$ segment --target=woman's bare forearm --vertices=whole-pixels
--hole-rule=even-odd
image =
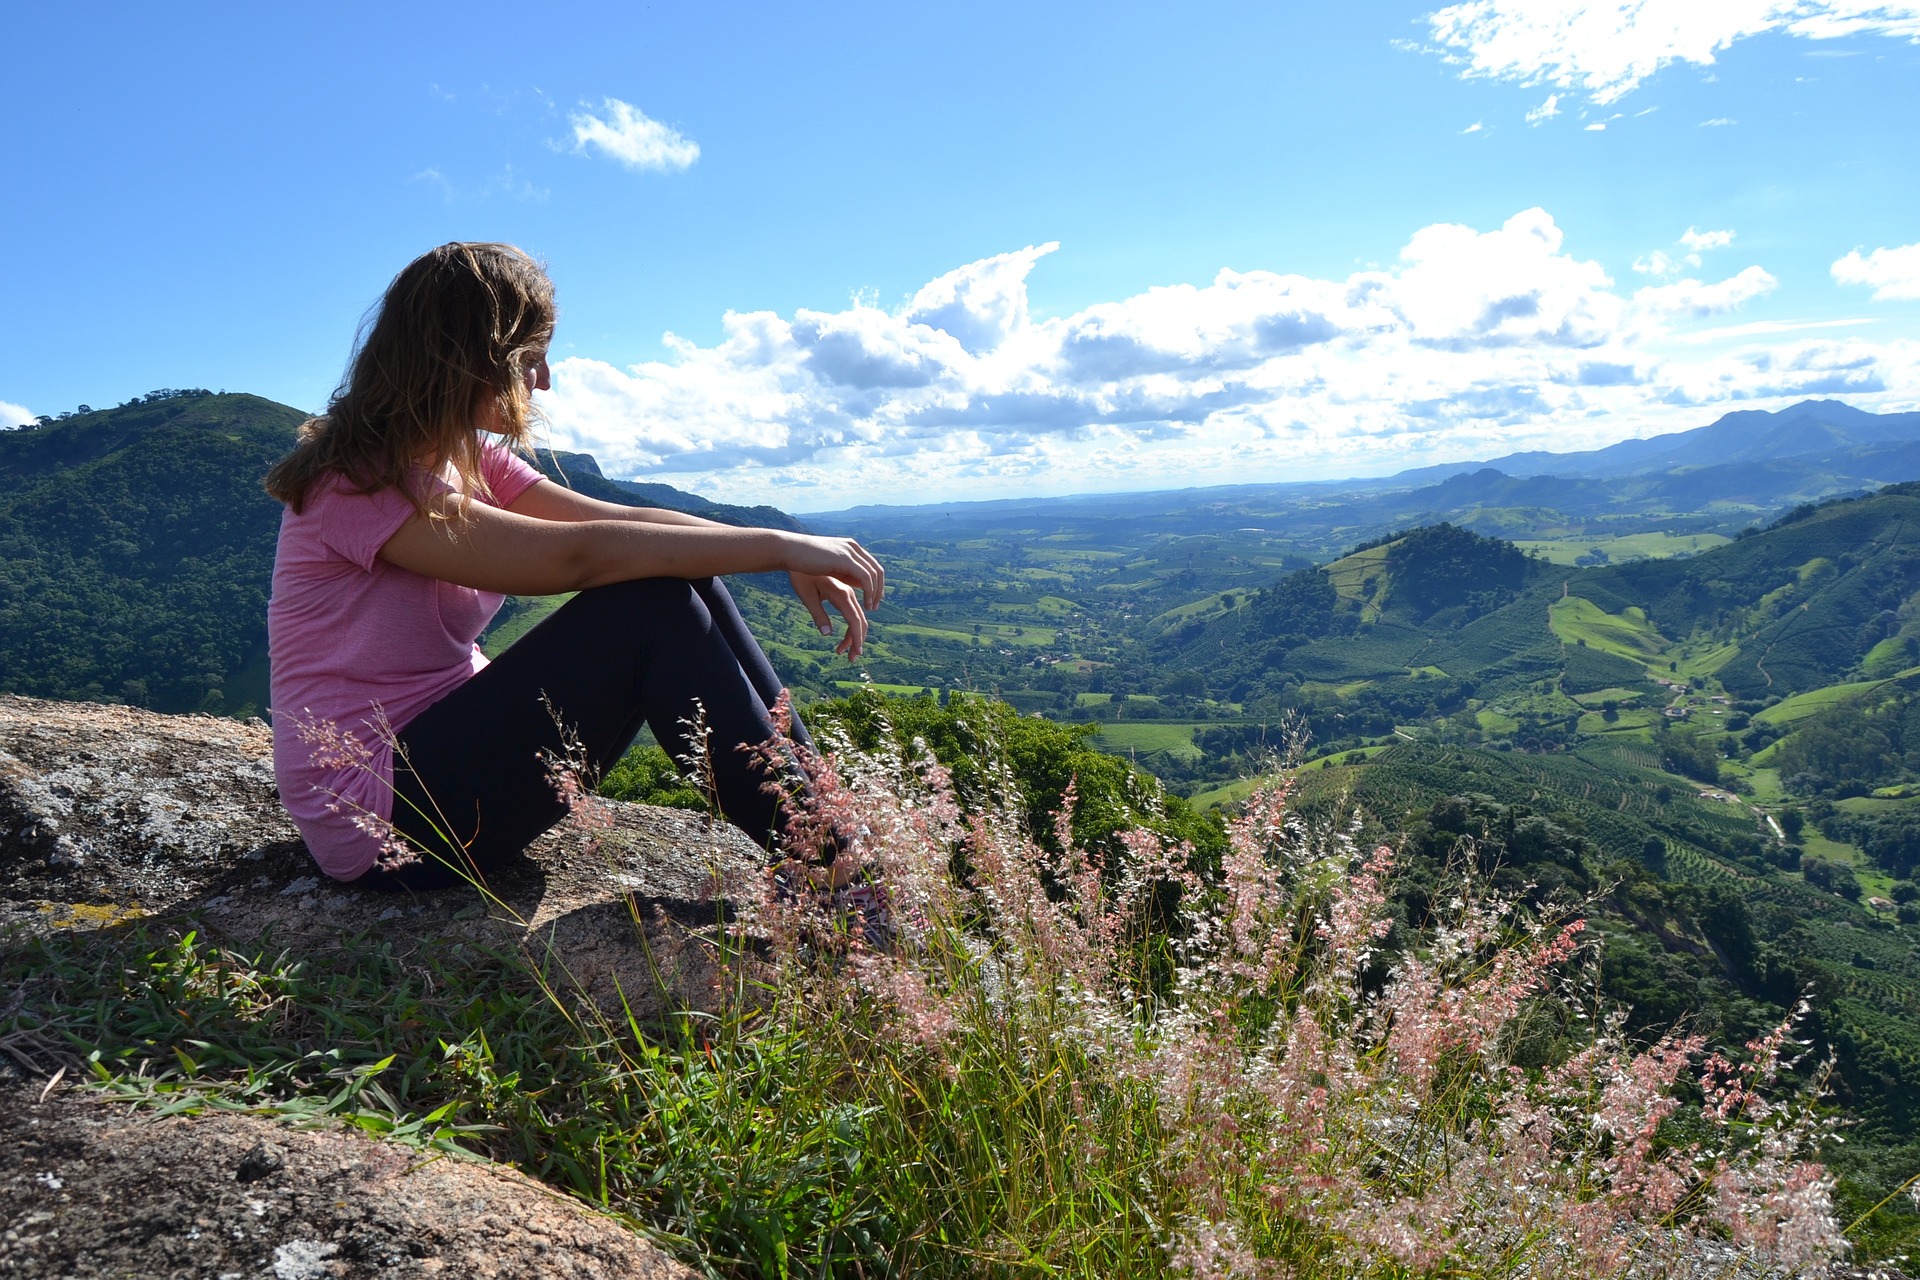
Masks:
[[[551,521],[576,522],[595,520],[616,520],[665,525],[700,527],[727,527],[701,517],[660,508],[626,506],[588,497],[544,478],[530,487],[505,508],[514,513]]]
[[[686,524],[627,519],[562,520],[544,519],[474,503],[460,516],[444,519],[416,516],[405,522],[380,550],[380,559],[423,575],[477,589],[516,595],[554,594],[647,577],[693,578],[777,570],[840,578],[876,603],[884,589],[884,572],[873,557],[852,540],[708,523]]]
[[[644,577],[697,578],[788,569],[793,556],[790,536],[776,530],[736,527],[701,521],[697,524],[629,518],[582,522],[562,526],[573,533],[569,566],[571,582],[561,590],[578,590]]]

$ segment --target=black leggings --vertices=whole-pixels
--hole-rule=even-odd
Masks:
[[[769,771],[738,746],[764,742],[776,732],[769,713],[782,686],[720,581],[655,578],[599,587],[579,593],[472,678],[421,713],[397,734],[392,827],[424,856],[394,871],[374,867],[355,882],[376,889],[433,889],[454,884],[497,867],[559,821],[567,812],[541,753],[563,753],[556,715],[583,745],[596,776],[603,776],[633,742],[644,721],[676,762],[688,758],[691,743],[686,723],[700,706],[708,733],[706,749],[717,800],[725,816],[770,850],[778,835],[780,800],[765,789]],[[796,743],[809,743],[796,716],[789,731]],[[796,767],[782,785],[805,785]]]

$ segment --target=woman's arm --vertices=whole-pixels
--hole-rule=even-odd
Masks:
[[[410,517],[380,549],[381,560],[423,575],[477,589],[516,595],[553,594],[646,577],[699,578],[726,574],[787,570],[818,625],[826,622],[820,599],[831,600],[848,619],[848,631],[837,648],[853,657],[860,653],[866,629],[863,609],[876,607],[884,593],[884,569],[854,540],[696,522],[685,524],[626,518],[543,519],[473,501],[462,518]],[[820,587],[811,599],[804,587]]]
[[[633,507],[590,498],[543,477],[519,495],[506,509],[514,513],[551,521],[572,522],[600,519],[624,520],[656,524],[707,527],[728,527],[700,517],[659,508]]]
[[[688,514],[656,508],[631,507],[593,499],[544,478],[529,487],[506,508],[509,512],[552,521],[622,520],[642,523],[722,529],[731,527]],[[842,577],[789,570],[790,584],[822,635],[833,635],[833,626],[825,606],[830,604],[848,620],[848,630],[835,649],[858,658],[868,623],[854,589]]]

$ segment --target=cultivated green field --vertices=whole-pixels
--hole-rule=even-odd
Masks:
[[[1201,753],[1192,741],[1195,724],[1152,721],[1104,723],[1094,742],[1100,749],[1117,754],[1165,752],[1177,758],[1198,759]]]
[[[1727,544],[1731,539],[1716,533],[1676,534],[1662,531],[1631,534],[1614,537],[1535,540],[1516,540],[1516,545],[1557,565],[1574,565],[1597,551],[1615,562],[1644,558],[1665,558],[1680,555],[1690,555]]]
[[[1832,685],[1789,697],[1774,706],[1758,712],[1753,718],[1764,723],[1783,726],[1796,723],[1831,707],[1858,697],[1875,689],[1885,681],[1866,681]]]
[[[1616,615],[1581,597],[1571,596],[1554,602],[1549,607],[1550,626],[1557,637],[1569,644],[1584,643],[1601,651],[1632,660],[1647,661],[1659,656],[1669,647],[1669,642],[1651,625],[1642,609],[1631,607]]]

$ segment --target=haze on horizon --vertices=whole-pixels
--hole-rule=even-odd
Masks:
[[[17,251],[0,270],[0,418],[16,421],[167,386],[227,387],[321,408],[364,310],[408,257],[451,237],[512,240],[550,263],[563,307],[548,414],[553,445],[593,453],[607,472],[790,509],[1368,476],[1530,449],[1571,450],[1704,425],[1728,411],[1830,396],[1875,411],[1920,408],[1920,192],[1909,141],[1920,129],[1920,3],[1475,0],[1308,13],[1251,5],[1016,8],[1010,5],[714,10],[694,5],[428,8],[397,14],[365,4],[312,13],[128,11],[107,24],[39,10],[16,17],[2,228]]]

